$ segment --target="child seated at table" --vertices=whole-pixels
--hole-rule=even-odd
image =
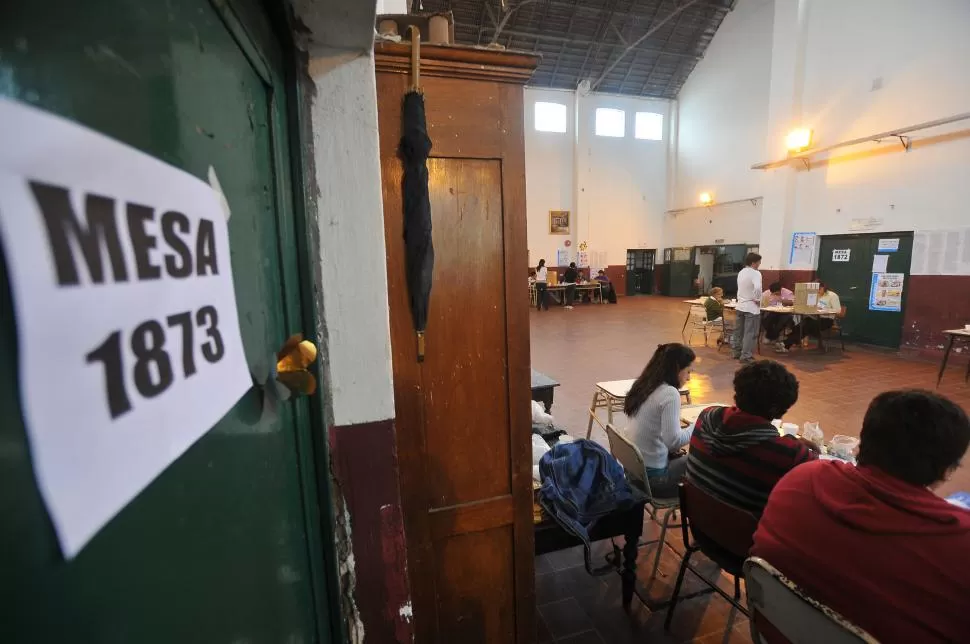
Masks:
[[[705,299],[704,304],[707,321],[713,321],[723,317],[723,289],[719,287],[714,287],[709,292],[709,297]]]
[[[970,512],[937,496],[933,491],[957,470],[970,444],[970,420],[958,404],[931,392],[910,390],[881,393],[871,402],[863,420],[856,467],[846,462],[821,460],[795,468],[774,487],[756,532],[751,554],[764,559],[810,595],[883,642],[966,642],[970,633]]]
[[[793,436],[781,436],[771,420],[781,418],[797,402],[799,385],[796,377],[778,362],[762,360],[742,367],[734,375],[735,405],[731,407],[712,407],[701,412],[694,429],[687,460],[687,477],[692,483],[725,502],[756,515],[760,515],[775,484],[792,468],[818,458],[814,444]]]

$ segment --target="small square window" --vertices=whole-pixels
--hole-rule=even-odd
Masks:
[[[663,137],[663,115],[649,112],[637,112],[635,118],[635,139],[662,141]]]
[[[535,102],[535,127],[536,131],[563,133],[567,132],[567,105],[548,102]]]
[[[595,115],[595,134],[599,136],[614,137],[621,138],[625,136],[625,113],[623,110],[608,108],[597,108]]]

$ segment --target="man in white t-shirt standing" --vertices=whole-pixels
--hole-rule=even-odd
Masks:
[[[745,258],[745,267],[739,272],[737,280],[738,285],[736,314],[737,320],[734,335],[734,358],[746,363],[754,361],[753,352],[756,346],[760,325],[760,304],[762,296],[762,276],[759,270],[762,258],[758,253],[748,253]]]

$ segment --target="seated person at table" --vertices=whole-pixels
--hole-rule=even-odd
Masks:
[[[802,338],[813,337],[820,337],[821,332],[830,329],[834,324],[836,312],[818,317],[802,317],[800,323],[794,328],[782,346],[776,346],[776,351],[780,353],[786,353],[792,346],[801,342]],[[841,312],[841,304],[838,294],[828,289],[824,283],[819,283],[818,310]]]
[[[614,287],[603,269],[600,269],[593,281],[600,283],[602,291],[602,298],[612,303],[617,303]]]
[[[798,380],[781,364],[771,361],[759,361],[739,368],[734,377],[735,407],[712,407],[701,412],[693,432],[687,459],[687,477],[694,484],[725,502],[759,516],[775,484],[792,468],[818,458],[813,444],[793,436],[781,436],[771,421],[784,415],[798,399]]]
[[[723,289],[719,287],[714,287],[709,292],[709,297],[704,300],[704,305],[707,321],[713,321],[723,317]]]
[[[863,421],[857,467],[845,462],[822,460],[796,468],[775,486],[755,535],[752,554],[765,559],[815,599],[824,603],[883,642],[968,642],[970,634],[970,511],[949,503],[931,492],[956,470],[970,443],[970,420],[958,405],[934,393],[913,390],[882,393],[871,402]]]
[[[680,420],[681,400],[679,389],[689,381],[696,353],[690,348],[678,342],[659,346],[641,374],[631,387],[625,399],[624,410],[630,421],[625,431],[626,435],[639,449],[643,457],[652,494],[659,498],[676,498],[678,494],[678,485],[686,469],[686,459],[679,452],[690,442],[691,428],[682,428]]]
[[[794,294],[789,289],[782,287],[781,283],[776,281],[770,284],[768,290],[763,292],[761,304],[762,308],[762,316],[761,324],[768,342],[776,343],[787,328],[793,325],[793,317],[789,314],[772,312],[763,310],[766,307],[791,305],[794,301]]]

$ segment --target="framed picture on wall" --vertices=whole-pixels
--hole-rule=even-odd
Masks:
[[[566,235],[570,234],[570,212],[561,210],[551,210],[549,214],[550,230],[550,234],[562,235]]]

